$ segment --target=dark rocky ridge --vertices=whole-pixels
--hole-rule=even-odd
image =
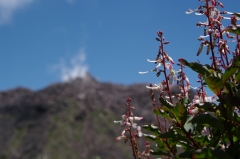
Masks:
[[[115,139],[121,132],[123,128],[119,125],[113,123],[113,120],[117,120],[121,119],[121,115],[125,113],[125,104],[127,96],[132,98],[132,105],[136,108],[135,115],[145,117],[143,121],[139,122],[139,125],[150,123],[155,123],[154,116],[152,113],[152,106],[149,94],[149,90],[145,88],[145,84],[138,84],[126,86],[108,83],[100,83],[90,76],[88,76],[84,79],[76,79],[68,83],[54,84],[42,90],[34,92],[24,88],[19,88],[0,93],[0,159],[67,159],[110,159],[114,158],[116,159],[131,158],[131,153],[128,142],[125,146],[123,142],[116,142]]]

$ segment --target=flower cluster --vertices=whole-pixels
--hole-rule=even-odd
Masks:
[[[122,126],[124,126],[124,130],[122,131],[121,135],[116,138],[116,140],[120,140],[124,139],[126,143],[129,139],[130,141],[132,146],[133,152],[133,154],[136,158],[136,156],[140,156],[140,154],[138,150],[137,139],[143,136],[143,134],[141,130],[141,127],[137,125],[138,124],[134,122],[137,121],[144,119],[142,118],[144,117],[138,117],[133,115],[133,111],[131,111],[136,109],[130,105],[131,101],[131,98],[127,98],[127,102],[126,105],[127,107],[126,112],[123,116],[122,114],[122,119],[118,121],[114,121],[114,123],[118,123]]]
[[[229,31],[233,32],[237,30],[240,26],[240,25],[237,25],[237,20],[240,20],[240,13],[235,13],[224,11],[220,12],[218,8],[219,5],[222,8],[224,8],[223,4],[220,2],[216,0],[205,0],[201,1],[205,3],[206,4],[202,6],[201,6],[194,10],[188,9],[190,10],[185,13],[188,14],[194,13],[197,15],[205,15],[208,21],[204,22],[199,22],[198,21],[197,26],[203,26],[204,28],[204,35],[202,35],[197,39],[202,42],[201,43],[197,52],[197,56],[199,56],[202,51],[204,46],[206,46],[207,47],[206,52],[207,56],[211,51],[211,55],[210,60],[211,58],[212,62],[211,66],[216,69],[223,69],[225,70],[230,64],[229,54],[231,53],[229,47],[227,43],[229,41],[222,39],[225,34],[227,39],[237,39],[235,40],[230,40],[233,41],[239,41],[239,39],[238,35],[234,36],[229,34]],[[230,20],[232,25],[233,26],[229,26],[226,28],[224,27],[222,21],[225,19]],[[238,45],[237,44],[235,52],[233,52],[233,55],[239,55],[240,46]],[[215,47],[217,47],[217,52],[219,55],[217,56],[214,50]],[[226,14],[231,15],[230,17],[225,17]],[[209,37],[209,40],[205,39]]]
[[[136,129],[136,132],[135,130],[134,135],[138,137],[142,137],[141,127],[136,125],[138,124],[133,122],[136,121],[138,121],[143,119],[143,117],[131,117],[130,115],[130,117],[126,115],[122,115],[122,120],[118,121],[114,121],[114,123],[120,123],[120,125],[125,126],[125,128],[121,134],[121,136],[117,137],[116,140],[126,139],[127,137],[125,135],[126,131],[130,131],[130,128]]]

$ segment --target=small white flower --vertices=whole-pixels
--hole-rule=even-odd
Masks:
[[[147,59],[148,62],[154,62],[154,63],[158,61],[154,60],[151,60]]]
[[[130,122],[133,122],[134,120],[138,120],[138,121],[143,119],[143,117],[130,117],[128,118]]]
[[[225,12],[227,13],[225,14],[228,14],[236,16],[236,19],[239,20],[240,20],[240,13],[239,13]],[[223,17],[223,19],[232,19],[229,17]]]
[[[191,14],[195,12],[199,11],[199,8],[195,9],[196,10],[189,9],[189,11],[186,11],[186,14]]]
[[[119,121],[114,121],[114,123],[120,123],[120,125],[123,125],[123,121],[121,120]]]
[[[146,86],[146,88],[154,90],[155,89],[160,90],[158,91],[162,91],[164,88],[163,84],[161,83],[159,84],[155,84],[155,86],[151,87],[150,86]]]
[[[145,74],[151,72],[157,72],[157,71],[156,67],[155,69],[148,71],[143,72],[139,71],[138,73],[141,74]]]
[[[134,117],[134,120],[142,120],[144,118],[142,117]]]
[[[195,15],[205,15],[202,13],[195,13]]]
[[[113,122],[116,123],[120,123],[120,125],[124,125],[126,121],[127,117],[127,115],[122,115],[122,120],[116,121]]]
[[[147,136],[154,139],[157,137],[155,135],[145,134],[142,135]]]
[[[204,38],[202,39],[209,37],[209,35],[203,36],[201,34],[200,38]]]
[[[137,128],[137,124],[135,123],[126,122],[126,125],[129,127],[133,126],[131,127],[135,129]]]
[[[211,103],[216,102],[215,97],[217,96],[213,95],[215,96],[206,97],[208,96],[205,97],[205,102],[210,102]]]
[[[159,67],[161,67],[162,63],[160,60],[154,61],[156,60],[151,60],[147,59],[148,62],[154,62],[155,64],[155,62],[159,64],[153,69],[149,71],[146,71],[142,72],[140,71],[137,73],[141,74],[145,74],[151,72],[157,72]]]
[[[181,148],[182,146],[178,144],[176,144],[176,148],[177,147]]]

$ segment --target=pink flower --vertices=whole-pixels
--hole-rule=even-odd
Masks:
[[[114,139],[118,141],[119,140],[126,139],[125,132],[125,130],[123,130],[121,134],[122,135]]]
[[[198,113],[198,107],[192,107],[194,108],[190,108],[188,111],[189,114],[194,115]]]
[[[208,133],[207,132],[207,131],[206,127],[204,127],[201,133],[204,134]]]

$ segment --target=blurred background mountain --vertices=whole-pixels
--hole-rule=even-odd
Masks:
[[[3,159],[84,159],[114,159],[131,158],[131,153],[129,147],[129,143],[126,144],[122,141],[118,142],[114,139],[120,135],[123,129],[119,124],[114,124],[113,120],[120,120],[125,111],[126,97],[132,97],[132,104],[136,109],[135,114],[138,116],[144,116],[151,120],[138,122],[140,124],[151,122],[152,111],[152,107],[150,98],[144,84],[138,84],[126,86],[108,83],[99,83],[89,75],[83,79],[79,78],[67,83],[59,83],[51,85],[43,90],[33,91],[23,88],[18,88],[0,93],[0,158]]]
[[[22,88],[18,88],[0,93],[0,159],[114,159],[132,158],[129,143],[124,144],[124,141],[115,141],[115,138],[120,135],[124,127],[113,123],[114,120],[120,120],[126,109],[125,103],[127,97],[132,97],[132,104],[136,109],[134,113],[137,116],[143,116],[145,120],[139,121],[139,125],[155,123],[149,91],[144,84],[136,84],[128,86],[108,83],[102,83],[98,82],[88,74],[84,79],[78,78],[66,83],[59,83],[51,85],[45,89],[34,92],[28,89]]]

